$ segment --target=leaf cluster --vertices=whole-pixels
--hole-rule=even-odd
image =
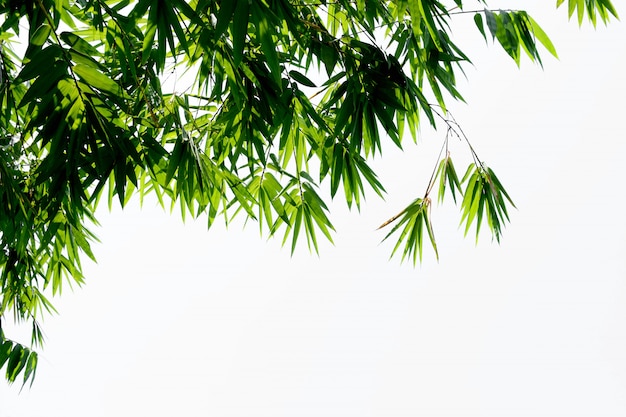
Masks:
[[[524,11],[500,11],[494,12],[486,9],[481,13],[475,13],[474,18],[475,24],[485,39],[488,40],[486,29],[487,28],[493,40],[497,40],[503,48],[519,66],[521,49],[523,49],[531,60],[541,63],[541,59],[537,47],[537,41],[541,43],[553,56],[557,57],[556,49],[546,34],[536,21]]]
[[[397,222],[386,235],[385,240],[395,234],[397,241],[392,251],[392,256],[402,247],[402,259],[411,258],[414,264],[422,258],[424,242],[424,230],[426,230],[428,239],[438,259],[439,256],[431,219],[431,193],[437,184],[437,199],[441,204],[449,190],[456,205],[458,194],[462,214],[460,224],[464,226],[465,236],[474,224],[477,242],[484,219],[493,236],[499,242],[504,224],[509,221],[507,205],[516,207],[494,172],[479,160],[470,144],[470,149],[475,161],[469,165],[464,176],[460,180],[452,160],[448,146],[448,141],[451,136],[467,140],[459,126],[452,120],[445,119],[448,124],[449,132],[442,148],[447,154],[438,161],[423,198],[417,198],[400,212],[382,224],[379,229],[383,228],[392,223]]]
[[[35,375],[38,360],[38,356],[36,352],[23,345],[12,341],[5,338],[0,328],[0,370],[6,365],[5,380],[10,383],[15,382],[19,375],[22,374],[23,382],[22,387],[30,380],[32,385]]]

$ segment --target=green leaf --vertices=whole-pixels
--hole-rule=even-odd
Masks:
[[[444,196],[445,196],[446,184],[448,185],[452,194],[455,204],[456,202],[456,193],[457,189],[461,194],[461,186],[453,164],[451,159],[448,155],[446,158],[442,159],[438,168],[437,175],[439,177],[440,181],[438,197],[439,203],[443,202]]]
[[[52,28],[47,24],[43,24],[39,26],[33,34],[30,40],[30,44],[36,46],[42,46],[45,41],[49,39],[52,32]]]
[[[474,16],[474,21],[477,27],[485,40],[486,42],[487,40],[486,34],[484,30],[484,26],[482,17],[481,13],[476,13]]]
[[[143,40],[142,47],[142,63],[147,63],[151,55],[154,43],[154,39],[156,34],[157,29],[157,25],[153,22],[149,20],[147,27]]]
[[[439,255],[435,238],[432,225],[430,218],[430,200],[428,200],[427,206],[425,210],[424,209],[423,220],[425,225],[429,236],[429,239],[433,248],[437,260],[439,259]],[[421,256],[420,259],[421,261]]]
[[[493,12],[487,9],[484,9],[487,25],[492,35],[492,39],[495,39],[498,29],[498,24],[496,16]]]
[[[481,166],[481,167],[471,164],[462,182],[467,180],[468,184],[464,194],[462,205],[462,215],[461,224],[465,222],[465,233],[466,235],[475,220],[476,228],[476,240],[478,240],[480,230],[483,218],[487,218],[486,219],[493,236],[498,242],[502,233],[502,225],[508,221],[508,216],[505,199],[514,207],[512,201],[491,169]]]
[[[45,74],[47,75],[50,70],[58,59],[62,57],[62,49],[57,45],[50,45],[33,55],[29,61],[22,69],[18,75],[15,81],[27,81],[41,75]]]
[[[506,191],[494,172],[493,172],[491,168],[487,168],[488,175],[496,189],[505,196],[505,197],[513,207],[516,207],[509,195]]]
[[[584,18],[585,4],[585,0],[579,0],[577,1],[578,21],[579,25],[582,24],[583,16]]]
[[[59,81],[67,76],[67,68],[62,64],[56,63],[50,68],[49,68],[45,75],[41,75],[32,83],[27,91],[22,97],[18,107],[21,107],[38,98],[42,98],[48,95],[57,85]]]
[[[292,256],[295,251],[296,246],[298,238],[302,223],[304,213],[304,209],[302,203],[296,207],[294,214],[290,219],[290,223],[293,224],[292,236],[291,251]]]
[[[424,19],[426,26],[431,38],[437,49],[441,51],[443,50],[441,44],[439,40],[438,30],[435,24],[433,16],[433,12],[429,6],[432,2],[429,0],[418,0],[418,4],[421,15]]]
[[[10,382],[14,382],[20,372],[26,364],[28,357],[28,352],[23,346],[19,344],[15,344],[8,358],[6,374],[6,379]]]
[[[236,8],[239,2],[243,2],[248,0],[232,0],[228,1],[221,1],[219,9],[217,16],[217,20],[215,28],[215,37],[220,37],[227,29],[235,13]]]
[[[297,82],[308,87],[314,88],[317,87],[311,80],[301,73],[297,71],[293,70],[288,72],[290,73],[289,74],[292,79]]]
[[[249,2],[245,0],[239,0],[236,5],[234,13],[232,34],[233,36],[233,57],[234,65],[237,67],[242,60],[244,47],[246,42],[247,33],[249,16]]]
[[[392,229],[385,237],[383,241],[387,239],[402,228],[391,254],[392,258],[400,247],[404,245],[402,257],[403,262],[407,257],[412,258],[414,266],[418,260],[422,260],[424,237],[423,235],[425,227],[429,237],[429,240],[437,258],[439,257],[437,246],[430,218],[430,210],[431,202],[429,198],[422,199],[418,198],[413,201],[398,214],[384,223],[378,228],[380,229],[397,220],[397,224]]]
[[[89,43],[74,33],[70,32],[62,32],[59,37],[69,46],[76,51],[90,57],[100,56],[101,55],[99,51]]]
[[[422,33],[421,24],[422,19],[421,10],[421,0],[408,0],[408,5],[411,17],[411,25],[413,32],[414,36],[417,38],[421,37]]]
[[[531,29],[533,34],[536,38],[554,57],[558,58],[556,49],[551,41],[547,35],[535,20],[531,16],[527,16],[529,21],[531,25]]]
[[[30,382],[31,388],[35,378],[38,361],[38,356],[36,352],[31,351],[28,357],[24,371],[23,386],[27,383],[30,378]]]
[[[73,67],[74,73],[80,77],[89,86],[98,90],[112,94],[121,98],[125,96],[124,92],[121,87],[107,76],[93,67],[82,64],[78,64]]]
[[[260,8],[257,8],[257,12],[251,15],[257,18],[260,14],[261,18],[256,23],[261,44],[261,49],[263,52],[264,56],[274,80],[278,84],[280,84],[281,76],[281,70],[278,53],[276,49],[277,46],[273,39],[273,30],[270,25],[269,19],[267,17],[268,12],[264,10],[258,10]]]
[[[10,341],[5,339],[4,338],[0,332],[0,343],[0,369],[1,369],[9,358],[12,351],[13,345],[14,344]]]

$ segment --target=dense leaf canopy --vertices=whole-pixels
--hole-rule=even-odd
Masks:
[[[359,206],[367,189],[382,196],[384,189],[368,162],[381,151],[386,140],[400,147],[405,136],[415,138],[422,122],[447,131],[438,162],[423,195],[382,225],[397,242],[394,250],[416,263],[428,241],[437,252],[430,220],[432,192],[441,200],[448,192],[460,207],[465,232],[485,224],[498,240],[512,202],[495,174],[467,144],[474,162],[459,176],[447,148],[448,137],[468,140],[445,107],[448,100],[463,100],[455,79],[470,58],[451,39],[455,16],[469,13],[485,40],[497,42],[518,65],[524,54],[540,64],[540,47],[555,56],[555,48],[535,20],[522,10],[490,10],[486,0],[465,4],[460,0],[191,0],[1,0],[0,13],[0,319],[10,311],[16,321],[32,323],[31,347],[6,339],[0,326],[0,369],[6,365],[6,378],[11,382],[20,376],[26,382],[34,377],[38,357],[31,348],[43,342],[37,319],[53,308],[46,297],[60,292],[65,280],[82,284],[81,256],[93,257],[90,245],[96,238],[87,227],[96,223],[94,212],[101,198],[126,204],[132,196],[155,195],[164,206],[178,206],[183,215],[205,216],[209,227],[219,215],[228,221],[238,213],[256,221],[267,235],[278,234],[293,251],[300,240],[316,251],[319,235],[331,240],[333,228],[325,201],[340,193],[350,206]],[[586,16],[594,25],[617,15],[609,0],[567,0],[568,13],[581,23]]]

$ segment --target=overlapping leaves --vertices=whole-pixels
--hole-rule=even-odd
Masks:
[[[0,328],[0,370],[6,365],[5,379],[10,383],[15,382],[22,373],[23,385],[29,381],[33,382],[38,361],[38,356],[36,352],[23,345],[14,342],[5,338]]]
[[[501,11],[495,12],[485,9],[483,13],[475,13],[474,18],[476,25],[483,36],[487,41],[487,29],[492,36],[492,40],[496,39],[504,49],[515,61],[519,66],[521,57],[520,53],[523,48],[530,60],[542,63],[537,46],[537,40],[554,56],[557,56],[556,49],[546,34],[536,21],[524,11]]]
[[[392,251],[392,256],[402,247],[402,260],[409,258],[415,263],[422,258],[425,230],[431,245],[438,258],[438,251],[430,216],[431,208],[430,192],[438,181],[438,200],[442,202],[448,188],[456,204],[456,195],[460,194],[461,222],[464,227],[465,235],[474,224],[477,241],[482,226],[485,221],[494,238],[499,242],[505,222],[509,221],[508,206],[516,207],[499,180],[491,169],[480,163],[470,163],[464,176],[459,180],[451,158],[448,154],[439,164],[424,197],[416,199],[399,213],[382,224],[379,229],[395,222],[395,224],[385,237],[385,240],[395,234],[397,242]]]
[[[599,17],[603,23],[607,23],[612,15],[616,19],[618,16],[617,12],[610,0],[567,0],[569,18],[572,17],[575,12],[576,14],[579,25],[582,24],[585,15],[587,15],[591,23],[595,26]],[[566,0],[557,0],[557,7],[561,6]]]
[[[383,153],[387,142],[402,148],[406,130],[415,141],[423,117],[432,125],[446,114],[449,100],[463,100],[456,84],[456,75],[470,59],[454,42],[451,29],[455,19],[466,18],[462,0],[451,5],[435,0],[352,1],[312,2],[292,0],[42,0],[26,1],[0,1],[0,319],[11,310],[17,321],[33,323],[33,345],[43,342],[37,319],[54,308],[47,297],[60,293],[65,281],[82,285],[81,255],[93,256],[90,245],[96,240],[88,226],[96,221],[93,215],[101,198],[124,205],[134,196],[155,195],[162,205],[178,206],[183,215],[205,215],[210,226],[220,214],[227,222],[240,213],[270,235],[280,235],[292,252],[303,239],[311,250],[318,250],[318,236],[331,240],[333,228],[326,200],[342,194],[348,205],[359,207],[369,189],[380,196],[385,190],[369,162]],[[498,240],[511,202],[494,173],[477,160],[460,181],[449,156],[441,160],[423,198],[416,199],[398,216],[390,234],[399,234],[393,253],[402,252],[402,258],[421,259],[423,244],[427,239],[435,247],[429,194],[438,180],[440,201],[447,191],[459,198],[466,231],[485,222]],[[539,44],[555,56],[556,50],[540,26],[524,11],[493,11],[481,0],[482,11],[475,13],[476,25],[486,39],[489,33],[519,65],[522,48],[533,61],[540,61]],[[21,375],[32,380],[38,356],[29,348],[5,338],[1,331],[0,367],[6,366],[9,382]],[[568,0],[568,15],[588,16],[592,23],[617,15],[609,0]]]

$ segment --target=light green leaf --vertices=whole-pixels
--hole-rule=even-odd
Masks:
[[[532,32],[536,38],[554,57],[558,58],[557,52],[555,47],[547,35],[535,20],[531,16],[527,16],[529,21],[531,24],[531,28]]]
[[[106,75],[94,68],[83,64],[78,64],[73,67],[73,71],[87,84],[91,87],[101,91],[115,95],[121,98],[125,96],[124,92],[120,86]]]
[[[45,41],[49,39],[52,32],[52,28],[47,24],[43,24],[39,26],[33,34],[30,40],[30,44],[36,46],[42,46]]]

